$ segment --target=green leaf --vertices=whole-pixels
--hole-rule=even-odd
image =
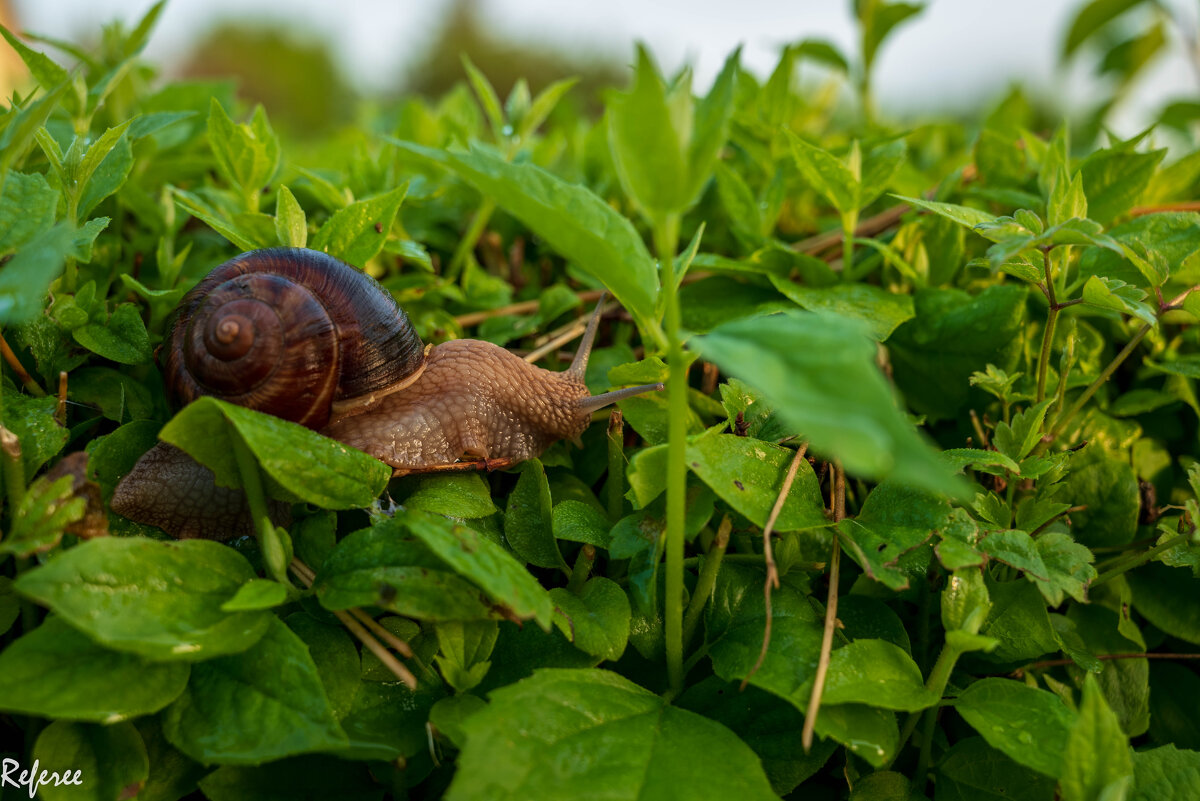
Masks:
[[[64,259],[73,253],[76,231],[65,223],[59,223],[30,240],[6,263],[0,274],[0,324],[7,326],[33,320],[41,315],[50,285],[63,270]]]
[[[100,356],[122,364],[136,365],[151,362],[152,352],[148,333],[136,304],[120,304],[112,313],[104,324],[89,323],[73,331],[72,336],[79,344]]]
[[[763,235],[763,226],[762,213],[757,200],[744,178],[734,169],[724,162],[717,162],[715,168],[715,176],[718,194],[732,225],[743,235],[756,238]]]
[[[1129,797],[1130,801],[1184,801],[1200,792],[1200,754],[1191,750],[1180,750],[1173,743],[1156,748],[1133,752],[1133,766],[1134,780]]]
[[[1166,153],[1165,149],[1142,153],[1133,152],[1124,146],[1096,151],[1088,156],[1080,166],[1084,192],[1087,198],[1090,217],[1104,225],[1108,225],[1116,218],[1138,202]]]
[[[43,175],[36,173],[28,175],[12,171],[7,174],[0,192],[0,251],[10,251],[18,249],[49,229],[55,220],[59,199],[59,192],[51,187]]]
[[[281,159],[279,142],[269,124],[265,111],[260,104],[256,109],[249,124],[234,124],[217,98],[212,97],[208,119],[208,137],[218,169],[227,182],[241,189],[246,201],[246,211],[257,211],[259,191],[267,185],[277,172]]]
[[[43,53],[33,50],[27,46],[6,27],[0,24],[0,33],[20,57],[28,69],[30,73],[43,89],[48,91],[70,80],[67,70],[56,63]]]
[[[88,150],[75,174],[75,179],[79,194],[77,220],[85,219],[100,202],[121,188],[129,177],[134,162],[131,141],[127,133],[131,120],[119,126],[107,130]]]
[[[276,244],[278,235],[273,232],[269,238],[260,238],[259,232],[236,221],[232,222],[220,216],[197,195],[176,187],[172,187],[172,192],[177,204],[190,214],[204,222],[240,249],[251,250],[270,247]]]
[[[1002,663],[1031,661],[1040,656],[1058,651],[1061,646],[1050,621],[1045,604],[1036,587],[1027,581],[993,582],[989,585],[990,611],[979,633],[997,640],[998,646],[988,653],[988,658]]]
[[[795,163],[807,182],[822,195],[843,215],[858,211],[859,181],[847,166],[839,159],[827,151],[807,142],[790,131],[785,129],[789,139]]]
[[[901,557],[928,541],[935,531],[947,528],[951,523],[951,508],[945,500],[929,493],[884,481],[869,494],[857,518],[844,520],[837,525],[848,552],[870,577],[895,590],[907,588],[909,575],[896,567]]]
[[[1010,372],[1014,370],[1020,351],[1020,332],[1025,316],[1026,289],[1022,287],[1005,285],[989,287],[974,297],[958,289],[921,289],[914,296],[915,317],[898,328],[889,341],[889,351],[897,384],[915,412],[940,418],[956,415],[969,400],[969,380],[972,374],[990,364]]]
[[[278,190],[277,195],[275,221],[279,244],[284,246],[301,248],[305,247],[307,240],[307,222],[305,213],[287,186],[281,185]]]
[[[417,477],[417,488],[404,500],[406,507],[462,519],[474,519],[488,517],[497,512],[488,484],[479,473],[467,473],[456,475],[432,475]]]
[[[498,143],[506,137],[504,131],[506,124],[504,113],[501,108],[500,100],[487,77],[476,67],[464,51],[460,55],[463,67],[467,74],[468,80],[484,111],[492,130],[493,136]]]
[[[358,201],[336,211],[322,226],[312,238],[311,247],[328,253],[350,264],[362,266],[379,253],[395,220],[399,208],[408,190],[408,184],[404,183],[395,189],[366,200]]]
[[[1031,406],[1013,416],[1011,423],[998,422],[994,435],[994,443],[997,450],[1014,460],[1020,461],[1030,454],[1035,446],[1040,442],[1046,413],[1052,401],[1046,400]]]
[[[406,537],[399,520],[384,519],[372,527],[352,533],[343,538],[321,566],[313,586],[322,606],[333,611],[364,606],[378,606],[405,616],[430,621],[463,620],[482,620],[490,617],[490,610],[480,592],[468,582],[446,569],[446,565],[418,542]]]
[[[162,440],[182,449],[214,472],[218,485],[241,486],[232,437],[239,437],[256,457],[261,468],[292,496],[328,509],[362,508],[370,505],[382,491],[390,477],[390,468],[361,452],[319,435],[303,426],[209,397],[204,397],[188,405],[163,428],[159,435]]]
[[[552,502],[549,485],[541,461],[533,459],[521,464],[521,475],[509,496],[504,516],[505,538],[516,554],[526,561],[536,566],[548,568],[567,567],[557,547],[552,522]]]
[[[982,223],[990,223],[996,220],[996,216],[978,209],[950,203],[930,201],[898,195],[894,195],[897,199],[924,210],[934,212],[940,216],[967,227],[972,228]]]
[[[577,596],[565,588],[556,588],[549,591],[556,606],[555,623],[567,638],[580,650],[609,661],[617,661],[624,651],[629,638],[631,609],[628,597],[617,583],[600,576],[587,580]]]
[[[11,643],[0,655],[0,709],[43,717],[85,721],[110,724],[117,721],[152,713],[164,707],[182,692],[190,674],[188,664],[176,662],[150,662],[136,655],[109,650],[95,643],[55,616]]]
[[[875,345],[859,324],[827,314],[808,313],[776,315],[728,323],[690,341],[692,348],[733,375],[758,388],[782,416],[803,432],[817,451],[841,459],[848,471],[876,479],[889,478],[926,489],[958,493],[958,482],[897,408],[888,384],[874,363]],[[803,341],[804,349],[793,346]]]
[[[40,733],[33,747],[33,759],[47,770],[73,774],[74,784],[57,785],[52,782],[36,788],[38,797],[50,801],[104,801],[133,795],[138,792],[148,777],[149,766],[146,748],[136,728],[126,721],[109,726],[61,721],[53,722]],[[16,775],[9,782],[16,785]]]
[[[874,62],[877,51],[892,30],[924,9],[923,5],[902,2],[888,3],[881,0],[856,0],[855,8],[862,27],[862,56],[865,69],[869,72]]]
[[[617,173],[626,194],[651,220],[659,220],[670,214],[682,213],[690,204],[688,147],[691,137],[692,115],[690,89],[686,94],[686,112],[681,115],[674,114],[668,102],[668,93],[658,69],[646,48],[639,43],[633,85],[628,93],[611,93],[607,100],[608,136]]]
[[[764,525],[778,497],[784,478],[795,452],[790,449],[746,437],[722,434],[709,434],[694,438],[687,448],[688,467],[720,497],[758,526]],[[775,525],[775,530],[781,532],[819,528],[828,525],[818,481],[810,465],[802,461]]]
[[[955,743],[938,763],[937,798],[941,801],[1047,801],[1053,797],[1055,785],[1054,780],[1020,765],[989,745],[981,737],[967,737]]]
[[[522,118],[512,120],[516,125],[516,135],[520,140],[524,140],[537,130],[566,94],[572,88],[580,81],[576,78],[560,79],[549,85],[538,94]]]
[[[555,505],[552,514],[552,531],[555,539],[584,543],[607,549],[610,543],[610,522],[603,512],[588,503],[567,499]]]
[[[356,644],[343,626],[323,623],[304,612],[296,612],[286,618],[285,623],[305,644],[316,666],[335,717],[340,721],[349,713],[362,683],[362,664]]]
[[[1062,499],[1086,508],[1071,514],[1073,537],[1085,546],[1119,546],[1130,542],[1136,534],[1140,500],[1137,479],[1128,463],[1108,456],[1097,447],[1078,452],[1072,457]]]
[[[878,639],[858,639],[833,651],[828,676],[822,696],[822,705],[857,704],[903,711],[915,711],[932,706],[939,701],[938,695],[925,687],[920,670],[910,656],[894,644]]]
[[[695,108],[694,122],[687,146],[687,206],[694,205],[711,177],[720,152],[727,140],[734,108],[735,87],[740,71],[740,45],[727,59],[706,97]]]
[[[220,606],[254,575],[249,563],[239,553],[212,541],[192,540],[160,542],[138,538],[107,537],[90,540],[60,554],[50,562],[21,575],[15,584],[16,591],[55,610],[64,620],[105,646],[155,659],[195,661],[245,650],[263,636],[272,615],[263,611],[224,613]]]
[[[816,287],[797,284],[781,276],[769,275],[771,283],[782,293],[808,311],[831,313],[869,325],[871,337],[883,343],[896,328],[914,316],[913,300],[911,295],[896,294],[874,285],[859,283],[842,283],[826,287]]]
[[[1064,761],[1060,781],[1060,789],[1064,801],[1088,801],[1099,798],[1122,798],[1133,782],[1133,761],[1127,738],[1121,730],[1116,717],[1106,703],[1093,675],[1088,673],[1084,678],[1083,695],[1077,719],[1071,728],[1064,752]]]
[[[977,634],[988,617],[991,607],[990,596],[987,585],[980,570],[959,570],[954,572],[940,598],[941,620],[947,632],[962,631],[972,635]]]
[[[1053,606],[1059,606],[1066,595],[1080,602],[1086,601],[1086,588],[1097,574],[1091,563],[1095,558],[1090,549],[1075,542],[1069,535],[1059,532],[1049,531],[1041,534],[1035,541],[1038,553],[1049,575],[1044,579],[1027,574],[1027,578],[1034,582],[1045,598]]]
[[[1157,315],[1154,309],[1144,301],[1147,296],[1146,292],[1134,286],[1127,285],[1122,280],[1093,275],[1085,283],[1082,292],[1083,300],[1089,305],[1135,316],[1150,325],[1157,325]]]
[[[1195,644],[1200,644],[1200,595],[1196,594],[1200,583],[1188,570],[1168,567],[1159,563],[1151,562],[1125,575],[1133,595],[1133,603],[1138,612],[1154,625],[1168,634]]]
[[[1072,56],[1080,46],[1111,22],[1131,8],[1139,4],[1142,0],[1091,0],[1085,5],[1080,7],[1072,20],[1061,54],[1064,59]]]
[[[485,796],[495,799],[531,799],[561,794],[567,787],[572,798],[583,800],[637,796],[667,801],[709,796],[744,799],[771,799],[775,797],[754,753],[726,728],[699,715],[666,704],[661,698],[617,675],[597,670],[543,670],[521,681],[491,693],[491,704],[462,723],[467,737],[447,798],[452,801]],[[720,753],[721,760],[696,760],[697,753]],[[588,758],[578,759],[581,748]]]
[[[195,760],[205,763],[256,764],[295,754],[337,748],[347,744],[346,735],[335,720],[314,662],[302,640],[272,614],[266,633],[252,648],[237,655],[219,657],[194,665],[186,691],[164,712],[164,732],[173,745]]]
[[[890,184],[903,164],[907,156],[907,147],[903,138],[892,140],[871,149],[864,154],[862,166],[862,176],[858,190],[857,204],[859,208],[865,207],[877,199]]]
[[[526,225],[552,247],[589,275],[601,281],[632,314],[643,332],[657,332],[655,305],[659,285],[656,265],[631,222],[585,187],[570,184],[533,164],[513,165],[479,146],[465,152],[439,151],[400,141],[390,140],[409,154],[452,170]]]
[[[288,597],[287,587],[279,582],[267,579],[253,579],[241,587],[232,598],[222,604],[221,610],[226,612],[247,611],[262,609],[269,609],[282,604],[287,601]]]
[[[1150,713],[1149,659],[1117,659],[1103,661],[1099,670],[1090,671],[1095,677],[1104,699],[1112,710],[1122,731],[1132,737],[1144,734],[1149,729]],[[1121,631],[1122,614],[1096,604],[1078,604],[1070,606],[1067,615],[1085,649],[1092,654],[1136,653],[1147,649],[1139,631],[1134,626],[1133,639],[1125,636]],[[1124,613],[1127,620],[1129,615],[1127,608]]]
[[[985,678],[970,685],[954,702],[954,707],[970,725],[974,727],[990,745],[1017,762],[1051,777],[1058,778],[1067,767],[1065,762],[1068,739],[1077,723],[1077,716],[1053,693],[1033,688],[1012,680],[1000,678]]]
[[[465,692],[475,687],[485,676],[491,665],[487,660],[493,649],[499,633],[496,621],[475,621],[471,622],[449,622],[439,623],[435,630],[440,648],[436,661],[446,682],[458,692]]]
[[[483,589],[498,603],[504,604],[518,618],[534,618],[543,629],[548,630],[552,621],[553,603],[548,594],[522,566],[498,545],[474,531],[445,518],[414,510],[396,514],[406,529],[419,539],[457,572]]]

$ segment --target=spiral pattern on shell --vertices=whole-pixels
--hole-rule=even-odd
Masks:
[[[331,402],[367,395],[397,383],[421,368],[425,350],[411,323],[390,294],[371,277],[323,252],[294,248],[275,248],[244,253],[217,267],[184,297],[174,319],[164,364],[165,383],[181,405],[207,394],[317,429],[329,422]]]

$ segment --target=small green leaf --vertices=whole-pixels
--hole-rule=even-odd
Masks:
[[[549,485],[541,461],[533,459],[521,464],[521,475],[509,496],[504,516],[505,538],[517,555],[535,566],[549,568],[567,567],[557,547],[552,522],[552,503]]]
[[[0,190],[0,251],[12,251],[21,247],[49,229],[54,222],[59,200],[59,192],[51,187],[44,176],[38,173],[28,175],[13,171],[8,173]]]
[[[995,216],[984,211],[960,205],[926,200],[895,195],[897,199],[924,210],[933,212],[943,217],[966,227],[973,228],[982,223],[990,223],[996,220]]]
[[[355,202],[335,212],[313,236],[311,247],[328,253],[352,265],[362,266],[379,253],[395,220],[397,212],[408,190],[406,183],[393,190],[366,200]]]
[[[439,623],[436,628],[437,638],[440,648],[436,661],[446,682],[460,693],[473,689],[485,677],[491,665],[488,660],[497,639],[499,631],[497,623],[490,620],[466,622],[457,621]]]
[[[1157,316],[1154,309],[1144,301],[1147,296],[1146,292],[1134,286],[1127,285],[1122,280],[1093,275],[1085,283],[1082,292],[1084,302],[1095,307],[1113,310],[1135,316],[1151,325],[1157,325]]]
[[[281,184],[277,194],[275,221],[279,244],[284,246],[301,248],[305,247],[307,240],[307,223],[305,214],[288,187]]]
[[[1067,742],[1079,718],[1054,694],[1004,678],[986,678],[972,684],[954,701],[954,707],[984,738],[989,744],[1017,762],[1051,777],[1058,778],[1068,766],[1066,762]]]
[[[874,285],[859,283],[841,283],[826,287],[815,287],[798,284],[780,276],[770,275],[770,280],[777,289],[806,310],[816,312],[826,312],[866,323],[870,328],[872,338],[883,343],[896,328],[914,316],[913,296],[893,293]]]
[[[827,151],[808,142],[786,129],[796,164],[807,182],[822,195],[840,212],[844,214],[852,213],[858,211],[859,182],[853,172],[839,159]]]
[[[580,650],[609,661],[619,660],[628,641],[630,627],[631,609],[628,597],[617,583],[599,576],[586,581],[578,596],[563,588],[555,588],[549,591],[555,605],[555,623],[567,638]]]
[[[136,365],[148,363],[153,357],[148,333],[135,304],[122,304],[116,307],[105,323],[89,323],[73,331],[72,336],[79,344],[100,356],[122,364]]]
[[[276,581],[265,579],[253,579],[240,587],[233,597],[221,605],[221,611],[227,612],[248,611],[273,608],[286,602],[288,595],[287,587]]]
[[[37,788],[37,796],[48,801],[108,801],[139,790],[146,781],[149,773],[149,763],[145,743],[132,723],[124,721],[111,725],[100,725],[59,720],[53,722],[40,733],[33,747],[33,759],[45,769],[78,776],[75,784],[58,785],[52,781]],[[10,782],[16,784],[15,777]]]

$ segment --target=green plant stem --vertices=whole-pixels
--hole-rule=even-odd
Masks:
[[[1146,563],[1156,556],[1181,544],[1187,542],[1192,536],[1192,532],[1180,534],[1149,550],[1118,558],[1113,565],[1097,576],[1088,587],[1095,587]]]
[[[1042,449],[1059,436],[1067,425],[1115,371],[1136,348],[1153,326],[1145,324],[1126,345],[1109,363],[1093,383],[1088,386],[1067,411],[1063,413],[1058,417],[1042,445]]]
[[[580,550],[571,573],[567,588],[572,593],[578,595],[581,591],[589,576],[595,560],[595,547],[590,544],[584,544]]]
[[[943,647],[926,682],[926,688],[934,692],[940,698],[944,693],[952,671],[962,652],[947,643]],[[893,759],[898,755],[911,736],[923,715],[923,711],[918,711],[910,714],[900,732],[898,743]]]
[[[666,505],[665,590],[664,610],[665,624],[665,647],[669,685],[673,696],[681,692],[683,684],[683,579],[686,460],[687,377],[680,335],[680,312],[674,272],[675,250],[678,239],[679,215],[671,214],[662,219],[654,230],[655,247],[660,261],[661,284],[665,302],[664,316],[669,372],[667,384],[668,404],[668,449]]]
[[[912,778],[914,792],[923,793],[926,788],[928,771],[931,763],[933,735],[936,729],[936,722],[939,709],[935,706],[924,711],[924,720],[917,766]]]
[[[682,638],[685,645],[692,639],[704,608],[715,586],[717,576],[727,548],[733,521],[725,514],[712,545],[706,555],[684,618]]]
[[[1054,282],[1050,249],[1043,249],[1043,256],[1046,294],[1049,304],[1049,309],[1042,340],[1038,366],[1037,389],[1035,403],[1039,403],[1044,399],[1052,345],[1060,308],[1057,302]]]
[[[487,197],[479,206],[467,230],[460,240],[444,273],[444,279],[452,282],[458,278],[463,268],[466,259],[475,247],[496,208],[496,202]]]
[[[622,413],[619,408],[614,408],[610,414],[607,432],[608,477],[606,487],[609,521],[615,523],[623,517],[625,484],[625,459],[623,450],[624,430]]]
[[[282,543],[268,512],[259,466],[253,454],[243,440],[235,433],[231,431],[234,452],[247,501],[266,565],[272,577],[289,588],[293,587],[287,576],[287,567],[290,560],[283,552]]]
[[[859,276],[852,276],[854,252],[854,233],[857,227],[858,217],[858,211],[842,215],[842,227],[843,231],[842,242],[842,265],[841,276],[844,281],[851,281]]]

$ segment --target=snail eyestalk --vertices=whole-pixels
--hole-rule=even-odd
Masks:
[[[664,389],[664,384],[660,383],[642,385],[620,389],[589,397],[579,401],[579,409],[584,412],[589,413],[596,411],[608,405],[630,397],[652,391],[660,391]]]
[[[564,373],[582,382],[586,371],[586,367],[592,348],[605,301],[608,297],[605,291],[600,297],[581,339],[579,347],[571,365]]]

